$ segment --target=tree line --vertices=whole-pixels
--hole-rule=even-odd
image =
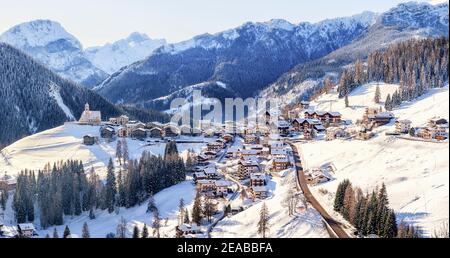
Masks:
[[[143,153],[139,160],[125,160],[125,170],[121,167],[117,173],[112,159],[109,160],[106,180],[102,181],[92,167],[88,175],[84,172],[84,167],[81,161],[71,160],[55,163],[52,167],[48,163],[43,170],[39,170],[36,176],[34,171],[22,171],[17,178],[16,190],[13,199],[13,209],[18,223],[33,222],[35,218],[35,207],[39,208],[39,217],[42,228],[46,228],[53,225],[63,225],[64,216],[71,215],[79,215],[83,212],[89,211],[89,218],[95,219],[95,209],[107,210],[111,213],[120,207],[128,208],[142,203],[145,199],[166,188],[185,180],[186,173],[185,164],[178,154],[175,142],[166,145],[166,151],[164,157],[154,156],[147,152]]]
[[[449,76],[448,71],[448,65],[449,47],[448,38],[432,38],[420,40],[414,39],[391,45],[386,49],[373,52],[368,57],[366,65],[360,60],[343,70],[338,87],[339,98],[347,97],[350,92],[362,84],[373,81],[382,81],[388,83],[398,83],[401,87],[392,95],[388,95],[385,104],[387,110],[391,110],[403,101],[408,101],[418,97],[425,93],[428,89],[443,87],[448,80]]]
[[[389,202],[386,187],[383,183],[379,191],[375,190],[370,193],[363,194],[361,189],[352,185],[350,181],[346,179],[339,184],[336,192],[334,204],[334,210],[338,212],[355,227],[358,235],[367,236],[373,234],[385,238],[392,238],[397,236],[398,232],[395,211],[389,208]]]

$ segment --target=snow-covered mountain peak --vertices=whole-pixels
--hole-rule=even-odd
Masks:
[[[144,33],[134,32],[127,37],[112,43],[107,44],[103,46],[89,48],[85,50],[88,58],[94,65],[111,74],[119,70],[120,68],[145,58],[158,48],[167,44],[166,40],[162,39],[152,39]]]
[[[271,29],[279,29],[283,30],[290,31],[294,30],[296,26],[293,24],[285,20],[281,19],[273,19],[264,23]]]
[[[36,20],[34,21],[22,23],[13,27],[4,33],[0,37],[0,41],[13,45],[20,48],[25,48],[44,47],[50,45],[48,44],[64,41],[68,42],[70,46],[75,48],[82,49],[82,45],[74,36],[69,33],[57,22],[49,20]]]
[[[405,2],[407,3],[402,3],[391,9],[382,15],[382,19],[381,20],[384,25],[393,26],[399,26],[404,27],[408,26],[423,27],[436,27],[437,25],[444,26],[448,27],[448,15],[449,7],[448,3],[432,4],[424,2]]]

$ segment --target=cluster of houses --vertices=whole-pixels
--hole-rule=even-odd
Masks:
[[[448,121],[445,119],[437,117],[429,119],[427,125],[422,127],[411,127],[412,122],[409,120],[397,120],[395,123],[395,129],[398,134],[409,134],[413,137],[416,137],[428,140],[434,140],[443,141],[448,139],[449,125]]]

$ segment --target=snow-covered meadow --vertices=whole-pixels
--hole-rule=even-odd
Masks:
[[[83,136],[88,134],[99,136],[99,126],[80,125],[75,123],[67,123],[62,126],[58,127],[26,137],[16,142],[2,150],[2,155],[0,155],[0,171],[7,171],[9,175],[14,175],[25,169],[30,169],[34,170],[43,169],[46,164],[71,159],[82,160],[87,172],[92,166],[101,177],[105,175],[108,162],[110,157],[114,158],[116,148],[117,140],[110,142],[99,137],[99,144],[89,146],[83,145]],[[144,150],[154,155],[163,155],[165,148],[165,142],[150,142],[135,140],[127,138],[128,147],[131,159],[138,159]],[[204,140],[209,142],[211,139],[200,137],[191,137],[188,139],[196,143],[181,143],[177,144],[178,149],[182,156],[188,150],[199,152],[206,143],[200,143]]]
[[[378,135],[369,141],[347,140],[321,141],[315,141],[297,144],[303,155],[303,162],[306,169],[320,166],[329,162],[334,164],[337,169],[335,176],[338,179],[312,188],[316,196],[331,212],[333,199],[338,183],[344,179],[350,179],[353,184],[365,190],[370,191],[384,182],[387,186],[391,207],[396,210],[399,220],[403,219],[420,227],[428,237],[445,221],[449,221],[449,142],[437,143],[409,141],[385,135],[384,132],[394,130],[393,122],[387,125],[377,128]],[[428,119],[437,116],[449,120],[449,95],[448,86],[441,89],[434,89],[418,99],[394,109],[393,113],[400,119],[408,119],[412,121],[412,126],[420,126],[425,125]],[[343,99],[338,99],[335,93],[326,94],[311,104],[318,110],[328,110],[331,105],[333,110],[341,112],[344,119],[350,119],[355,120],[362,117],[366,106],[376,106],[373,100],[376,84],[368,84],[356,89],[349,97],[350,108],[346,108]],[[397,85],[380,84],[383,100],[388,93],[392,93]],[[327,196],[318,192],[320,188],[328,190]]]

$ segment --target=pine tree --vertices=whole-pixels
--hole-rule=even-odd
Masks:
[[[53,238],[59,238],[59,236],[56,228],[55,226],[53,233]]]
[[[135,225],[133,231],[132,239],[133,238],[140,238],[140,234],[139,229],[137,226],[138,225]]]
[[[345,100],[345,107],[349,107],[349,103],[348,94],[346,94],[345,97],[344,102]]]
[[[89,230],[88,225],[86,222],[83,224],[82,233],[82,238],[90,238],[90,234]]]
[[[201,197],[199,192],[197,192],[194,202],[192,210],[192,222],[197,224],[198,225],[200,224],[202,216],[202,208]]]
[[[386,99],[385,102],[385,109],[388,111],[392,111],[392,107],[391,98],[390,94],[388,94]]]
[[[183,223],[189,224],[190,222],[189,216],[189,212],[187,208],[186,207],[184,215],[184,219]]]
[[[382,236],[386,238],[393,238],[397,236],[397,229],[396,216],[394,212],[392,210],[388,212],[388,216],[387,216],[385,224],[385,228],[384,232]]]
[[[127,222],[126,221],[123,217],[121,217],[117,226],[116,231],[116,238],[126,238],[126,232],[127,230],[126,226]]]
[[[184,199],[182,198],[180,198],[178,209],[179,210],[178,219],[178,225],[181,225],[182,224],[185,217]]]
[[[129,156],[129,152],[128,147],[127,140],[124,138],[122,142],[122,154],[123,162],[124,164],[128,164]]]
[[[142,231],[142,238],[148,238],[148,229],[146,224],[145,223]]]
[[[117,191],[116,186],[116,180],[114,172],[114,167],[112,159],[110,158],[107,170],[106,189],[106,194],[105,199],[106,205],[108,209],[108,212],[111,213],[113,212],[115,207],[116,191]]]
[[[379,84],[377,84],[375,92],[374,101],[375,103],[379,104],[381,99],[381,94]]]
[[[263,237],[261,238],[266,238],[268,232],[270,228],[269,225],[269,212],[267,207],[265,203],[263,203],[260,213],[260,218],[258,224],[258,233]]]
[[[117,141],[116,150],[116,157],[118,160],[120,165],[122,165],[122,156],[123,158],[122,149],[122,141],[120,140]]]
[[[154,198],[151,192],[150,194],[147,207],[147,213],[153,213],[156,209],[157,211],[157,209]]]
[[[69,227],[66,225],[63,233],[63,238],[70,238],[71,234]]]
[[[160,236],[161,220],[158,209],[156,209],[153,213],[153,221],[152,225],[153,231],[153,236],[156,236],[156,238],[160,238]]]

